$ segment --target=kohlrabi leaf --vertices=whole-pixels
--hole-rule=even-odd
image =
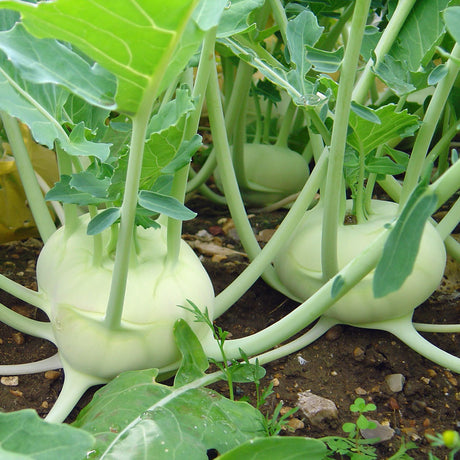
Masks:
[[[173,197],[155,192],[146,190],[141,190],[139,193],[138,202],[140,206],[150,211],[168,216],[178,220],[189,220],[196,217],[196,213],[187,208],[179,201]]]
[[[92,135],[91,140],[96,140],[103,142],[102,138],[108,129],[106,123],[110,114],[110,110],[92,105],[87,102],[83,99],[74,94],[70,94],[63,107],[61,118],[61,123],[72,129],[80,123],[84,123],[85,130]],[[110,144],[108,141],[106,144]]]
[[[254,23],[249,18],[250,13],[255,9],[260,7],[264,4],[264,0],[232,0],[226,2],[222,16],[220,20],[217,32],[217,36],[221,38],[241,33],[249,30],[254,27]]]
[[[116,222],[119,218],[121,214],[121,208],[107,208],[96,215],[89,223],[87,229],[87,235],[95,235],[100,233],[104,230],[109,227]]]
[[[147,139],[144,148],[144,153],[140,183],[140,189],[150,189],[161,174],[163,169],[176,157],[182,143],[183,133],[187,117],[195,108],[187,90],[177,90],[175,99],[164,106],[159,113],[152,117],[147,132]]]
[[[107,191],[110,184],[110,180],[108,177],[102,178],[97,178],[93,173],[86,171],[81,172],[73,174],[69,184],[70,186],[80,192],[84,192],[90,194],[96,198],[107,199],[108,192]]]
[[[47,422],[40,418],[35,411],[29,409],[10,413],[0,413],[0,458],[7,460],[59,460],[63,459],[74,460],[80,460],[86,457],[87,453],[92,450],[94,443],[94,437],[84,430],[80,430],[65,424],[56,424]]]
[[[416,90],[416,86],[412,83],[411,73],[405,64],[400,61],[393,58],[392,56],[386,55],[378,64],[374,69],[375,74],[393,90],[396,94],[400,96],[408,94]]]
[[[352,100],[350,108],[351,108],[352,112],[365,120],[374,124],[381,124],[380,118],[379,117],[374,110],[371,109],[365,106],[359,104],[353,101]]]
[[[447,28],[450,33],[457,43],[460,43],[460,6],[454,6],[447,8],[444,12],[444,20]]]
[[[414,133],[419,125],[417,117],[409,114],[405,111],[399,112],[395,112],[395,105],[389,104],[374,111],[375,115],[380,119],[380,125],[358,116],[352,111],[350,114],[350,126],[353,132],[348,136],[347,141],[351,146],[364,155],[381,145],[398,136],[405,137]]]
[[[35,140],[53,150],[55,141],[59,142],[60,146],[68,153],[72,155],[93,155],[103,158],[107,155],[107,145],[94,143],[87,141],[82,133],[78,131],[73,135],[68,135],[61,125],[61,118],[64,105],[69,95],[68,91],[51,84],[35,84],[23,80],[9,62],[2,56],[0,60],[0,109],[19,119],[29,127]]]
[[[428,80],[427,80],[429,85],[435,85],[441,80],[445,77],[448,72],[448,70],[445,64],[441,64],[439,65],[438,65],[432,70],[428,76]]]
[[[286,31],[287,47],[290,64],[292,68],[288,73],[288,80],[296,86],[302,94],[307,93],[306,76],[312,65],[307,58],[306,45],[313,46],[318,40],[322,34],[323,28],[318,25],[316,17],[310,10],[304,10],[295,18],[288,21]]]
[[[419,184],[412,194],[404,207],[402,212],[391,230],[384,247],[382,256],[375,270],[373,280],[373,291],[376,298],[383,297],[386,295],[398,290],[412,271],[413,267],[419,248],[421,238],[427,221],[436,208],[438,199],[434,193],[427,192],[427,185]]]
[[[180,367],[176,374],[174,381],[174,387],[178,388],[195,380],[204,376],[209,366],[208,360],[198,339],[191,328],[185,320],[179,318],[174,325],[174,334],[176,343],[182,355],[182,359]]]
[[[38,84],[49,83],[63,86],[92,104],[108,108],[115,108],[116,78],[98,65],[91,65],[68,47],[53,39],[38,39],[28,33],[19,22],[13,29],[0,33],[0,49],[5,53],[24,79]]]
[[[58,0],[54,2],[41,2],[36,5],[25,2],[7,0],[1,2],[0,6],[20,12],[24,26],[31,33],[40,38],[52,38],[69,42],[77,47],[93,60],[116,76],[118,84],[115,100],[119,111],[132,114],[138,111],[140,103],[148,92],[151,98],[158,92],[167,67],[198,0],[171,0],[166,3],[162,0],[131,0],[111,2],[109,8],[104,0],[95,0],[89,3],[85,0]],[[184,66],[190,56],[182,56]],[[175,67],[178,62],[174,60]]]
[[[374,173],[380,175],[395,175],[400,174],[404,172],[406,168],[402,165],[394,162],[388,157],[377,157],[369,155],[365,157],[365,167],[366,171],[370,173]]]
[[[87,431],[97,438],[95,450],[101,458],[125,458],[128,451],[131,458],[151,458],[168,460],[172,458],[192,460],[207,460],[207,450],[216,449],[221,454],[252,438],[264,436],[263,416],[258,410],[246,403],[231,401],[213,391],[200,386],[200,379],[177,388],[156,383],[157,370],[146,370],[141,371],[123,373],[97,392],[91,403],[82,410],[74,425]]]
[[[48,201],[59,201],[63,203],[68,203],[82,205],[97,205],[105,202],[107,198],[98,198],[89,193],[80,191],[70,186],[70,183],[72,179],[72,176],[66,175],[62,175],[59,182],[56,183],[52,189],[48,191],[44,198]]]
[[[338,71],[340,67],[343,57],[344,53],[343,46],[334,51],[326,51],[319,49],[306,45],[307,55],[308,60],[313,66],[315,71],[319,72],[328,73],[332,73]]]
[[[307,80],[303,81],[301,87],[298,86],[299,82],[297,77],[293,74],[289,74],[288,70],[259,44],[253,44],[243,36],[222,38],[218,43],[223,45],[241,59],[257,69],[263,76],[279,87],[287,91],[296,105],[301,106],[312,105],[317,105],[321,100],[316,94],[316,90],[315,85]]]
[[[326,458],[329,451],[326,445],[321,441],[316,439],[303,437],[285,437],[275,436],[267,438],[260,438],[248,441],[241,445],[219,456],[219,460],[239,460],[243,459],[260,460],[270,459],[271,460],[322,460]]]
[[[161,172],[164,174],[173,174],[180,169],[189,164],[192,157],[200,147],[202,144],[202,137],[196,133],[190,140],[182,142],[175,156],[171,162],[167,166],[163,168]]]
[[[408,70],[414,72],[419,70],[420,66],[426,66],[431,59],[435,51],[436,46],[440,43],[445,30],[444,23],[441,16],[441,12],[447,7],[449,0],[432,0],[428,1],[421,1],[415,2],[414,6],[400,31],[396,40],[389,53],[393,58],[404,63]]]
[[[212,28],[218,26],[223,12],[225,8],[228,4],[228,0],[201,0],[191,16],[200,29],[206,31]]]

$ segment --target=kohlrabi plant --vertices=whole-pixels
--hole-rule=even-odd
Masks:
[[[36,322],[1,306],[0,319],[11,326],[57,344],[57,355],[42,362],[0,367],[1,374],[31,373],[63,366],[66,382],[47,420],[62,421],[88,386],[108,382],[121,372],[157,368],[141,375],[147,380],[170,374],[180,366],[180,353],[173,336],[174,325],[189,323],[209,359],[263,364],[306,346],[337,323],[390,331],[422,355],[456,372],[460,372],[460,358],[435,347],[417,332],[459,332],[460,326],[412,323],[413,311],[440,285],[447,253],[460,260],[460,245],[450,235],[459,222],[460,163],[449,145],[458,130],[459,8],[444,0],[425,2],[406,0],[373,3],[369,0],[322,2],[267,0],[173,0],[167,3],[155,0],[115,2],[67,0],[34,2],[3,0],[0,39],[0,106],[2,121],[44,246],[37,264],[38,293],[0,276],[0,288],[46,312],[50,322]],[[181,239],[181,222],[195,216],[184,204],[187,191],[197,187],[206,197],[224,201],[203,183],[216,168],[225,199],[251,263],[235,281],[217,296],[199,259]],[[274,288],[301,303],[292,313],[258,333],[239,339],[220,341],[208,326],[250,288],[260,275]],[[63,223],[57,231],[35,177],[17,120],[28,126],[35,141],[56,151],[60,179],[46,195],[47,200],[63,204]],[[246,215],[245,202],[259,205],[281,200],[295,192],[299,194],[273,237],[261,250]],[[200,118],[209,117],[213,152],[197,174],[188,167],[201,142],[198,130]],[[449,210],[438,224],[430,217],[447,201]],[[374,189],[377,182],[390,200],[375,199]],[[209,324],[195,321],[197,310],[205,313]],[[213,379],[195,376],[194,388]],[[297,339],[289,340],[319,318],[317,323]],[[280,93],[279,107],[275,107],[275,93]],[[255,121],[247,115],[255,106]],[[316,459],[325,453],[321,445]],[[263,89],[270,89],[264,102]]]

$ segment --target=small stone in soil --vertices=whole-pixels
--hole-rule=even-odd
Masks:
[[[293,418],[289,420],[287,424],[290,429],[294,430],[303,429],[304,427],[305,426],[303,421],[296,418]]]
[[[9,391],[12,395],[17,397],[21,397],[23,396],[23,392],[19,390],[14,390],[10,389]]]
[[[19,377],[17,376],[4,376],[3,378],[2,376],[0,380],[1,384],[2,384],[6,386],[17,386],[19,383]]]
[[[378,438],[380,440],[377,442],[382,442],[390,440],[394,436],[395,430],[389,426],[381,424],[375,420],[369,420],[376,424],[376,427],[372,429],[367,429],[359,430],[364,439]]]
[[[397,392],[401,392],[404,386],[405,381],[405,377],[401,374],[390,374],[385,377],[385,381],[387,385],[390,390],[391,391],[395,393]]]
[[[24,344],[25,340],[24,335],[20,332],[16,332],[12,334],[13,341],[18,345],[20,345]]]
[[[58,371],[52,370],[48,370],[50,371],[46,371],[44,375],[46,379],[53,380],[55,380],[60,377],[61,373]]]
[[[308,418],[312,425],[320,425],[324,420],[337,419],[338,415],[337,407],[333,401],[311,393],[309,390],[298,394],[298,401],[297,405]]]

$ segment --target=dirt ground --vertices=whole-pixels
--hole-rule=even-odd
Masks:
[[[287,407],[295,407],[299,393],[309,390],[315,394],[332,400],[338,408],[338,418],[313,426],[300,411],[293,415],[293,435],[317,437],[328,435],[346,435],[341,429],[343,423],[353,421],[357,418],[348,410],[355,398],[361,397],[377,406],[377,410],[369,415],[381,423],[390,425],[395,431],[394,438],[378,446],[379,458],[388,458],[399,448],[402,439],[415,441],[419,448],[408,453],[414,458],[427,458],[429,446],[426,436],[449,429],[460,430],[460,389],[458,376],[421,357],[388,333],[338,325],[310,346],[290,356],[267,365],[263,387],[274,381],[274,392],[261,410],[270,414],[280,400]],[[232,228],[225,210],[198,203],[188,205],[193,209],[199,208],[199,218],[184,226],[184,238],[194,245],[214,283],[216,294],[228,285],[248,264]],[[271,324],[294,309],[297,304],[269,287],[262,281],[258,281],[217,323],[234,338],[251,334]],[[5,411],[33,408],[42,416],[46,415],[59,393],[63,378],[60,371],[20,376],[17,386],[0,385],[0,410]],[[458,266],[449,264],[449,272],[441,288],[422,306],[416,310],[415,320],[421,322],[458,322],[460,315],[460,271]],[[35,264],[41,245],[37,238],[0,245],[0,273],[31,288],[37,288],[34,277]],[[20,333],[0,323],[0,364],[14,364],[35,361],[52,355],[55,351],[53,345],[45,341]],[[268,215],[255,213],[251,218],[255,233],[260,236],[261,244],[268,239],[270,232],[281,220],[284,213],[280,211]],[[425,334],[431,341],[450,353],[460,355],[460,334]],[[5,293],[0,291],[0,302],[27,316],[38,319],[44,319],[37,310],[18,301]],[[403,391],[391,392],[384,381],[388,374],[402,374],[405,379]],[[245,396],[254,401],[255,389],[253,384],[237,384],[235,390],[237,398]],[[93,392],[89,392],[80,401],[79,408],[83,407],[91,398]],[[225,394],[228,389],[223,381],[215,387]],[[442,458],[445,453],[436,449],[435,454]],[[71,415],[69,422],[76,416],[78,408]]]

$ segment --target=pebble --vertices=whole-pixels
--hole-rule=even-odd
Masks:
[[[17,386],[19,383],[19,377],[17,376],[4,376],[0,378],[0,383],[6,386]]]
[[[384,442],[390,440],[395,435],[395,430],[388,425],[384,425],[375,420],[369,420],[376,424],[376,427],[371,429],[363,429],[359,431],[364,439],[378,438],[380,440],[377,442]]]
[[[401,392],[404,386],[405,380],[405,379],[404,375],[400,374],[390,374],[385,377],[385,381],[387,385],[390,390],[391,391],[395,393],[397,392]]]
[[[46,409],[49,408],[49,405],[47,401],[43,401],[41,405],[41,407]]]
[[[358,347],[356,347],[353,351],[353,356],[356,361],[361,361],[363,360],[365,356],[365,352],[362,348]]]
[[[367,391],[361,387],[358,387],[354,390],[355,394],[360,395],[366,395],[367,393]]]
[[[298,393],[298,400],[297,405],[309,420],[312,425],[320,425],[324,420],[337,419],[338,415],[338,411],[334,402],[325,398],[314,394],[309,391]]]
[[[327,331],[325,335],[325,339],[329,341],[333,341],[338,339],[341,336],[342,332],[342,328],[340,325],[336,325]]]
[[[11,389],[9,391],[12,395],[17,397],[21,397],[23,396],[23,392],[19,390],[15,390]]]
[[[295,418],[293,418],[289,420],[287,424],[291,429],[295,431],[301,429],[303,429],[305,426],[303,421],[299,419]]]
[[[55,380],[60,377],[61,373],[59,371],[53,370],[47,370],[44,375],[46,379],[53,380]]]
[[[279,379],[275,377],[275,378],[272,379],[273,387],[276,387],[280,385]]]
[[[20,345],[24,344],[25,340],[24,335],[20,332],[16,332],[12,334],[13,341],[18,345]]]

